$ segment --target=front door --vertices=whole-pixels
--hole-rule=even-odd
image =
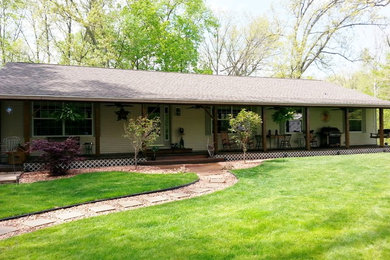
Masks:
[[[169,110],[169,106],[165,105],[148,105],[147,108],[147,113],[149,118],[156,118],[156,117],[160,118],[160,134],[156,141],[155,141],[154,145],[157,146],[164,148],[169,148],[170,146],[170,131]]]

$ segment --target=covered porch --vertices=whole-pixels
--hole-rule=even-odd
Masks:
[[[257,131],[251,142],[250,150],[251,158],[256,159],[286,157],[379,152],[389,151],[386,141],[390,133],[385,127],[384,108],[366,107],[303,106],[289,107],[295,111],[292,119],[276,123],[273,115],[284,106],[250,106],[203,104],[190,104],[103,102],[78,102],[43,100],[2,100],[0,104],[1,112],[0,116],[2,148],[2,165],[10,164],[7,144],[9,138],[17,137],[21,146],[33,139],[46,138],[57,142],[68,137],[73,137],[78,139],[84,155],[91,166],[95,165],[92,161],[104,162],[103,165],[116,163],[120,165],[132,163],[130,159],[132,151],[129,141],[123,138],[123,126],[125,119],[140,116],[158,116],[161,120],[161,135],[154,145],[159,158],[179,157],[181,164],[186,157],[190,161],[190,157],[208,156],[229,160],[236,158],[240,159],[240,149],[232,140],[228,124],[228,114],[236,115],[243,108],[254,111],[262,117],[262,124],[257,127]],[[59,122],[52,118],[52,113],[70,104],[78,108],[84,115],[83,120],[76,122]],[[34,153],[27,157],[27,163],[34,163]],[[143,160],[150,160],[151,147]]]

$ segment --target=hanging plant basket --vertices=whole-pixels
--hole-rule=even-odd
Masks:
[[[279,108],[272,114],[272,118],[274,122],[279,123],[294,119],[294,114],[296,113],[296,109],[287,107],[280,107],[282,108]]]
[[[53,115],[54,118],[59,121],[63,120],[70,121],[79,121],[84,119],[84,116],[79,112],[77,108],[71,105],[67,104],[63,106],[63,108],[58,111],[54,112]]]

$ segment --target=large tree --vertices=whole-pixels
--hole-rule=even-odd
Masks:
[[[116,12],[112,5],[113,1],[93,0],[66,0],[66,1],[52,0],[57,14],[64,19],[66,28],[65,31],[65,39],[57,43],[59,50],[62,55],[60,60],[64,63],[97,66],[106,67],[110,67],[111,63],[115,56],[114,40],[116,39],[114,31],[114,22],[116,18]],[[76,27],[78,30],[73,32]]]
[[[191,71],[197,66],[199,45],[203,38],[203,34],[214,22],[213,16],[202,0],[147,0],[141,1],[133,0],[129,0],[127,4],[123,9],[121,13],[120,36],[117,41],[118,61],[117,67],[136,69],[148,69],[168,71]]]
[[[23,11],[25,7],[24,1],[20,0],[0,0],[0,66],[4,65],[6,62],[23,60],[26,58],[23,43],[21,36],[23,21]]]
[[[246,24],[242,26],[235,24],[232,18],[226,17],[219,19],[217,26],[209,33],[202,47],[202,51],[203,65],[212,70],[214,74],[221,74],[237,76],[248,76],[266,68],[270,61],[269,59],[274,55],[276,50],[280,33],[279,28],[276,24],[271,24],[265,17],[259,17],[250,21]]]
[[[278,76],[294,78],[300,78],[311,66],[316,65],[320,67],[329,65],[329,56],[337,56],[351,60],[346,43],[344,39],[348,29],[352,29],[359,26],[370,26],[382,24],[382,20],[377,14],[378,9],[389,4],[390,0],[290,0],[287,6],[287,11],[292,21],[292,27],[287,27],[283,49],[285,50],[284,57],[275,66]]]

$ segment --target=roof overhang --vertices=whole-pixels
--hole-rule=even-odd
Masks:
[[[278,103],[266,102],[244,101],[236,101],[236,102],[216,100],[214,101],[207,101],[194,99],[190,100],[164,99],[141,99],[119,98],[113,98],[107,97],[103,98],[99,97],[89,97],[91,98],[68,96],[70,97],[64,96],[59,97],[53,96],[26,96],[20,95],[16,96],[12,95],[0,95],[0,100],[14,100],[35,101],[40,100],[53,101],[86,102],[97,102],[108,103],[106,102],[137,103],[171,104],[182,105],[195,105],[193,104],[202,105],[241,105],[264,106],[275,106],[304,107],[342,107],[365,108],[381,108],[390,109],[390,105],[385,105],[377,104],[379,105],[369,104],[354,104],[332,103],[310,104],[312,103]]]

